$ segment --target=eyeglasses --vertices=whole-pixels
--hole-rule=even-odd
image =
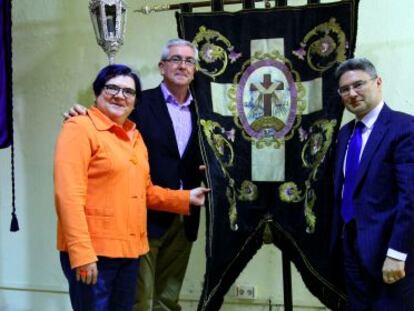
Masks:
[[[339,95],[344,96],[348,96],[350,93],[352,89],[356,92],[361,91],[369,81],[375,80],[378,77],[376,77],[366,80],[360,80],[356,81],[349,85],[346,85],[339,87],[337,91],[338,91]]]
[[[183,58],[179,56],[173,56],[168,59],[165,59],[164,61],[173,63],[175,65],[179,65],[183,63],[188,66],[193,66],[197,63],[196,59],[191,57],[185,58]]]
[[[112,96],[116,96],[121,90],[123,95],[126,98],[131,98],[136,96],[136,90],[135,90],[131,88],[122,88],[116,85],[112,84],[108,84],[104,86],[104,89],[107,94]]]

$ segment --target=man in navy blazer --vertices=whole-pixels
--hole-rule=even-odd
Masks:
[[[332,244],[342,240],[345,278],[348,300],[348,310],[356,311],[363,310],[414,310],[414,116],[391,110],[384,102],[382,96],[382,80],[372,63],[364,58],[355,58],[346,61],[337,68],[336,75],[339,86],[338,90],[346,109],[355,115],[355,119],[347,124],[340,130],[337,141],[334,176],[335,198]],[[359,162],[355,174],[349,173],[347,178],[348,154],[352,153],[351,145],[357,121],[362,121],[361,147],[356,158]]]
[[[195,104],[191,95],[189,87],[194,77],[198,56],[198,52],[194,45],[187,41],[179,39],[171,39],[163,48],[159,65],[160,72],[163,77],[162,83],[156,88],[144,91],[130,117],[136,124],[148,149],[151,177],[154,184],[173,189],[190,189],[200,185],[201,177],[199,167],[202,163],[198,139],[198,129]],[[192,246],[192,242],[196,240],[199,226],[199,209],[191,209],[191,215],[183,217],[177,214],[148,210],[148,236],[150,247],[150,252],[141,258],[138,275],[136,299],[133,311],[162,310],[181,310],[178,301]]]

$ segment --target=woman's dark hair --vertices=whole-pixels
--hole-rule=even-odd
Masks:
[[[109,65],[100,70],[98,74],[93,83],[93,88],[95,96],[99,96],[107,81],[115,77],[120,76],[129,76],[134,80],[135,84],[136,94],[136,98],[139,98],[141,94],[141,84],[140,80],[138,76],[132,69],[125,65],[121,64],[112,64],[114,65]]]

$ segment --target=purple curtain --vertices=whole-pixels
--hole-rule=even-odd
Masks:
[[[4,148],[10,146],[12,141],[12,92],[11,57],[11,0],[0,0],[0,8],[1,12],[0,19],[0,40],[1,44],[0,49],[0,148]]]

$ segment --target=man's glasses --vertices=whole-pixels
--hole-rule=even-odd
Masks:
[[[337,91],[338,91],[339,95],[343,96],[348,96],[350,93],[352,89],[356,92],[361,91],[369,81],[376,79],[376,77],[366,80],[359,80],[349,85],[346,85],[339,87]]]
[[[188,66],[193,66],[197,63],[196,59],[191,57],[185,58],[183,58],[179,56],[173,56],[168,59],[166,59],[163,61],[170,62],[175,65],[179,65],[183,63]]]
[[[131,88],[122,88],[116,85],[110,84],[108,84],[104,86],[104,89],[107,94],[112,96],[116,96],[121,90],[123,95],[126,98],[131,98],[136,96],[136,90],[135,90]]]

